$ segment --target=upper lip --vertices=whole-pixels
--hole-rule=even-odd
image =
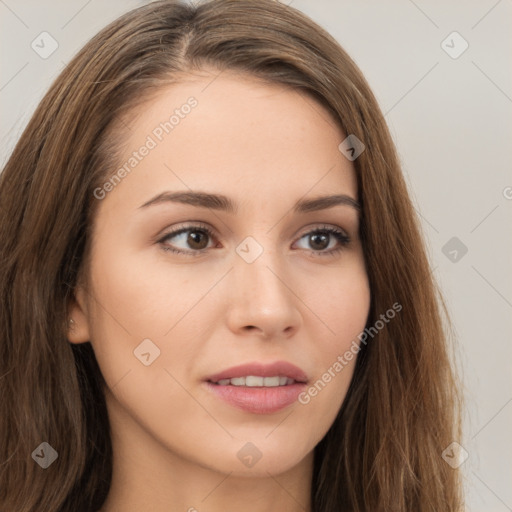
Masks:
[[[204,379],[211,382],[217,382],[220,380],[248,376],[259,376],[264,377],[281,376],[285,376],[298,382],[306,383],[308,379],[304,371],[298,367],[286,361],[278,361],[273,363],[268,364],[256,362],[244,364],[232,367],[210,376]]]

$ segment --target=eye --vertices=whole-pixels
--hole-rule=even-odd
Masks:
[[[327,256],[336,254],[345,248],[350,243],[350,238],[341,230],[337,228],[326,226],[322,226],[322,227],[308,232],[302,236],[299,240],[305,239],[313,248],[313,253],[316,255]],[[325,251],[333,241],[336,245],[337,240],[338,245]]]
[[[192,225],[178,228],[168,233],[158,241],[163,250],[175,253],[196,256],[203,254],[208,251],[208,239],[216,238],[213,232],[207,225]],[[327,226],[323,226],[306,233],[298,240],[307,239],[307,241],[313,248],[312,252],[316,255],[320,255],[324,256],[333,255],[344,249],[350,243],[350,239],[341,229]],[[189,246],[182,248],[175,248],[176,241]],[[338,245],[325,251],[332,243],[337,241]],[[174,239],[175,241],[172,246],[168,242]]]
[[[162,249],[175,253],[182,254],[186,254],[194,256],[203,254],[206,251],[208,243],[208,238],[213,238],[214,234],[211,229],[203,225],[193,225],[179,228],[166,234],[163,238],[158,241],[161,245]],[[174,239],[188,245],[190,247],[183,249],[179,249],[164,243],[165,242],[170,240]]]

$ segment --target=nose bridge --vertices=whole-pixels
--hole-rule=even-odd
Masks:
[[[252,326],[260,329],[268,335],[272,333],[276,334],[297,326],[300,319],[300,315],[297,309],[296,298],[292,292],[293,284],[289,282],[289,275],[286,271],[285,255],[278,250],[270,246],[272,237],[266,236],[260,236],[261,243],[254,237],[249,236],[240,243],[236,249],[237,254],[235,259],[233,277],[233,300],[232,307],[233,313],[231,320],[235,323],[234,327],[238,329]]]

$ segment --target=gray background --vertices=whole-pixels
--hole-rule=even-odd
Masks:
[[[433,271],[446,297],[457,332],[459,363],[463,368],[468,407],[464,439],[458,440],[470,456],[463,464],[469,512],[512,512],[511,427],[512,423],[511,344],[512,283],[510,267],[512,248],[512,180],[510,147],[512,140],[511,0],[451,1],[404,0],[386,1],[285,0],[328,29],[361,67],[382,107],[401,156],[404,172],[422,222]],[[148,2],[137,1],[61,0],[0,0],[1,43],[0,48],[0,163],[4,164],[39,100],[69,60],[90,37],[123,12]],[[58,42],[58,49],[43,60],[30,45],[45,30]],[[470,46],[455,59],[441,45],[453,54],[463,48],[463,41],[450,36],[456,30]]]

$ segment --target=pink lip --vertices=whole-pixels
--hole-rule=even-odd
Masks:
[[[251,413],[260,414],[270,414],[278,411],[296,402],[298,396],[305,387],[308,380],[306,374],[299,368],[284,361],[280,361],[271,364],[251,363],[230,368],[207,378],[204,383],[207,389],[218,397],[235,407]],[[239,387],[228,385],[224,386],[216,384],[219,380],[224,379],[240,377],[249,375],[266,377],[277,376],[285,376],[296,381],[290,385],[275,387]]]

